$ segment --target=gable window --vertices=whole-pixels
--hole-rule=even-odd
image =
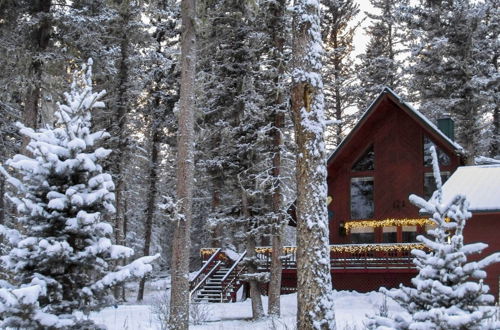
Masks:
[[[430,151],[430,147],[433,146],[437,149],[436,150],[439,162],[439,165],[443,166],[447,166],[450,165],[451,161],[450,157],[443,151],[432,142],[429,137],[425,136],[424,135],[423,146],[424,162],[424,166],[432,166],[432,156]]]
[[[355,177],[351,179],[351,186],[350,190],[351,204],[351,219],[368,219],[373,217],[374,213],[374,177]]]
[[[363,155],[352,167],[352,171],[360,172],[361,171],[371,171],[375,169],[375,155],[374,150],[372,145]]]
[[[436,189],[436,185],[433,173],[424,173],[424,198],[427,200],[431,198],[433,193]],[[440,172],[442,183],[444,184],[450,176],[450,172]]]

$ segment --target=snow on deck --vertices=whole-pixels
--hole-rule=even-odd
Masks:
[[[482,165],[480,166],[469,166],[459,167],[443,186],[443,203],[449,203],[454,196],[458,194],[464,194],[469,202],[469,211],[496,211],[500,210],[500,165]]]

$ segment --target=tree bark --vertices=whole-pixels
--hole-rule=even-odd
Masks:
[[[296,0],[293,20],[292,95],[291,105],[294,122],[297,151],[296,177],[297,183],[297,257],[298,297],[297,328],[302,330],[313,329],[335,329],[335,322],[331,292],[330,257],[328,242],[328,229],[326,200],[327,196],[325,147],[323,134],[325,129],[322,81],[320,73],[321,67],[321,51],[322,47],[319,20],[319,1],[303,0]]]
[[[112,166],[113,168],[115,185],[116,211],[114,219],[115,240],[117,244],[126,245],[124,228],[126,227],[125,218],[125,164],[128,141],[126,127],[128,108],[128,103],[127,86],[129,79],[129,64],[130,40],[126,30],[130,19],[130,0],[126,0],[121,3],[120,12],[122,33],[120,36],[121,40],[120,45],[120,55],[117,88],[117,94],[115,110],[115,119],[113,125],[113,133],[118,139]],[[114,295],[116,299],[124,299],[121,288],[121,286],[117,286],[114,291]],[[122,261],[117,264],[124,264]]]
[[[5,180],[3,175],[0,175],[0,225],[6,224],[5,223],[5,201],[4,197],[5,189]],[[0,241],[1,243],[1,239],[0,237]]]
[[[286,0],[280,0],[271,4],[271,8],[272,18],[270,24],[272,28],[272,38],[274,49],[272,54],[276,71],[276,75],[274,79],[274,84],[276,87],[276,96],[274,102],[274,126],[272,131],[273,141],[273,163],[272,174],[273,178],[272,205],[272,210],[275,218],[272,230],[272,252],[270,270],[270,280],[268,288],[268,315],[273,316],[280,316],[280,300],[282,276],[282,256],[283,244],[282,240],[283,232],[283,219],[281,181],[280,175],[281,169],[281,155],[282,141],[281,130],[284,126],[284,112],[285,110],[283,89],[284,71],[283,55],[285,39],[285,24],[284,19],[286,4]]]
[[[52,26],[52,21],[50,15],[50,11],[52,4],[52,0],[33,1],[30,5],[30,11],[33,16],[39,16],[39,23],[34,26],[30,34],[30,44],[27,48],[31,47],[33,54],[29,69],[31,83],[26,92],[24,100],[23,119],[23,124],[34,129],[38,127],[39,110],[41,94],[40,89],[42,77],[43,63],[38,57],[41,53],[47,49],[50,41],[50,33]],[[29,142],[29,138],[23,136],[21,148],[21,153],[25,154],[27,146]]]
[[[261,292],[259,286],[259,282],[255,280],[250,280],[249,282],[251,303],[252,303],[252,319],[256,320],[260,319],[264,317],[264,312],[262,302]],[[247,273],[252,274],[256,274],[258,271],[258,266],[255,262],[256,258],[256,239],[258,238],[251,234],[247,234],[246,241],[246,248],[247,252],[246,256],[247,262]],[[242,214],[246,220],[250,220],[251,215],[249,211],[248,198],[245,190],[242,188]],[[250,221],[248,232],[252,232],[252,222]]]
[[[500,155],[500,108],[499,104],[500,100],[496,95],[498,95],[498,92],[495,96],[496,100],[496,104],[493,110],[493,124],[492,141],[490,147],[490,156],[494,158]],[[497,72],[498,72],[498,55],[495,55],[492,61]]]
[[[157,191],[157,187],[156,185],[158,177],[157,172],[157,168],[159,164],[160,138],[160,128],[158,124],[153,123],[152,144],[151,156],[150,160],[148,197],[147,201],[145,221],[145,230],[143,256],[146,256],[150,254],[151,238],[152,234],[153,220],[155,210]],[[139,285],[137,300],[142,301],[144,297],[145,278],[142,278]],[[153,122],[156,119],[152,118]]]
[[[174,236],[172,244],[172,261],[171,268],[172,284],[171,294],[169,328],[179,330],[187,330],[189,322],[189,260],[191,244],[190,237],[190,230],[192,219],[192,205],[194,170],[194,100],[196,57],[196,37],[195,30],[196,8],[196,0],[182,0],[181,5],[182,26],[181,47],[181,78],[179,114],[178,147],[177,190],[177,201],[180,206],[181,219],[175,224]]]

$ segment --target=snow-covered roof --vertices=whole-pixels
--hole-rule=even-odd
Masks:
[[[363,114],[360,119],[351,131],[331,154],[328,158],[328,164],[330,162],[355,133],[373,111],[384,96],[388,96],[399,105],[401,109],[402,109],[412,116],[424,126],[434,133],[442,138],[442,140],[458,153],[461,154],[465,151],[460,145],[452,140],[439,129],[421,113],[406,102],[398,95],[394,91],[388,87],[384,87],[378,97],[374,100]]]
[[[469,211],[500,211],[500,164],[498,165],[464,166],[458,168],[450,178],[443,185],[443,203],[449,203],[453,197],[458,194],[464,194],[469,202]]]

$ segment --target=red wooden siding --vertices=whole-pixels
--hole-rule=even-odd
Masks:
[[[449,166],[442,167],[441,171],[448,171],[452,173],[460,164],[460,158],[452,148],[438,135],[431,129],[421,124],[387,95],[383,97],[370,113],[328,164],[328,193],[333,199],[329,206],[334,215],[330,225],[330,244],[337,244],[349,243],[349,236],[340,236],[339,231],[340,222],[350,221],[350,183],[351,177],[362,176],[374,176],[374,219],[401,218],[419,218],[418,209],[408,202],[408,196],[412,194],[423,195],[424,173],[432,170],[423,164],[423,136],[428,135],[436,145],[449,155],[451,161]],[[374,146],[375,158],[375,170],[368,172],[352,172],[351,167],[364,153],[372,145]],[[381,242],[381,230],[376,230],[376,241]]]

